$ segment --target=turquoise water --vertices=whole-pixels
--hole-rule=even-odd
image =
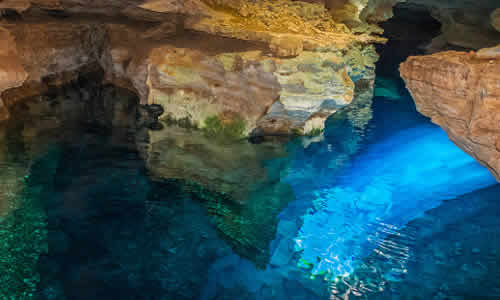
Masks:
[[[242,141],[229,145],[217,145],[195,132],[178,128],[168,128],[149,134],[143,129],[128,127],[104,128],[95,124],[76,125],[50,111],[12,124],[0,131],[0,299],[471,299],[500,296],[500,270],[498,266],[500,243],[500,187],[488,171],[450,142],[442,130],[417,113],[412,100],[396,79],[385,87],[397,87],[388,97],[358,97],[355,103],[330,118],[322,136],[268,141],[257,144]],[[36,101],[26,105],[31,108],[42,105]]]

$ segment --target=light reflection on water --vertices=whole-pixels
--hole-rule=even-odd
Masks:
[[[431,209],[443,206],[442,202],[451,199],[460,208],[471,196],[488,203],[498,192],[498,186],[492,175],[483,167],[453,144],[442,130],[417,114],[409,97],[402,97],[398,104],[378,97],[374,102],[374,118],[367,127],[346,126],[343,122],[336,122],[326,130],[324,141],[313,146],[312,150],[304,149],[303,159],[292,168],[285,179],[292,187],[297,198],[280,216],[284,222],[290,222],[295,212],[294,206],[303,206],[305,213],[300,218],[302,223],[295,237],[295,250],[299,255],[297,264],[313,278],[318,277],[327,279],[330,283],[331,299],[392,297],[398,295],[411,296],[417,286],[429,293],[415,278],[428,274],[436,282],[441,275],[437,269],[416,269],[414,264],[433,264],[436,257],[425,258],[418,254],[422,240],[432,234],[422,235],[423,226],[418,221]],[[350,130],[345,128],[354,128],[354,138],[349,138],[343,143],[337,139]],[[461,196],[493,185],[493,192],[476,192],[466,196]],[[461,223],[460,214],[449,218],[450,223]],[[449,286],[464,288],[451,280]],[[441,263],[455,267],[452,260]],[[490,234],[498,237],[498,233],[489,228]],[[490,212],[484,214],[486,219],[493,217]],[[413,282],[408,279],[408,272],[412,272]],[[492,211],[498,210],[498,206],[493,206]]]
[[[370,146],[355,159],[351,167],[344,171],[337,180],[337,184],[328,185],[336,179],[325,177],[317,179],[322,188],[312,192],[314,206],[313,210],[304,216],[304,222],[296,239],[297,251],[301,251],[301,261],[304,267],[312,266],[312,275],[324,274],[330,278],[351,273],[362,258],[372,251],[385,251],[388,245],[379,244],[389,233],[399,229],[413,219],[421,215],[427,210],[437,206],[444,200],[468,193],[495,184],[495,180],[486,168],[482,167],[471,157],[463,152],[450,141],[442,130],[435,126],[425,124],[402,132]]]

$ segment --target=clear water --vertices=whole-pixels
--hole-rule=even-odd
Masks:
[[[163,150],[171,155],[144,158],[136,133],[118,129],[104,135],[98,130],[58,125],[50,115],[1,130],[2,147],[0,153],[0,299],[476,299],[480,297],[500,297],[500,217],[500,187],[488,171],[450,142],[444,132],[416,112],[410,96],[399,89],[398,97],[357,99],[355,104],[330,118],[323,137],[295,139],[284,144],[274,141],[258,145],[242,142],[220,148],[227,160],[206,164],[214,158],[207,154],[209,148],[194,132],[175,131],[153,145],[151,152]],[[207,190],[197,183],[196,172],[200,182],[211,184],[222,179],[244,187],[245,193],[236,200],[224,194]],[[246,154],[243,164],[229,154],[237,152]],[[159,176],[152,165],[171,175],[171,179]],[[174,143],[184,136],[189,138],[182,141],[183,148]],[[197,172],[187,169],[192,165]]]

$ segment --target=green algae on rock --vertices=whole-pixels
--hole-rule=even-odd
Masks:
[[[204,124],[202,128],[203,133],[208,137],[215,138],[224,141],[224,140],[229,141],[238,139],[243,138],[246,131],[246,124],[245,120],[238,115],[236,115],[228,119],[224,119],[218,116],[209,117],[205,119]]]

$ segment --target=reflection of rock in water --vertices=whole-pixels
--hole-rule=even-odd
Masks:
[[[286,204],[294,199],[293,193],[288,185],[280,182],[280,174],[285,171],[288,161],[284,143],[267,140],[259,144],[253,144],[246,141],[239,141],[228,144],[219,143],[203,136],[200,132],[172,126],[159,131],[149,131],[149,143],[141,148],[148,151],[144,155],[148,169],[157,180],[179,179],[184,180],[186,188],[206,206],[208,213],[214,217],[218,230],[226,236],[237,252],[262,266],[268,261],[269,244],[276,230],[277,215]]]
[[[1,169],[0,178],[0,217],[3,217],[16,207],[14,199],[16,194],[22,189],[22,184],[24,183],[23,178],[25,171],[21,164],[13,162],[9,158],[7,143],[5,136],[5,128],[0,128],[0,171]]]
[[[286,157],[287,153],[284,148],[284,144],[272,142],[266,142],[259,144],[252,144],[245,140],[226,144],[217,142],[210,138],[206,137],[198,130],[192,130],[171,126],[159,131],[149,131],[149,143],[146,147],[148,152],[145,156],[149,170],[158,178],[173,178],[191,180],[195,181],[214,191],[227,194],[236,201],[245,203],[250,193],[261,182],[279,180],[279,176],[272,178],[273,174],[269,174],[265,162],[275,158]]]
[[[311,143],[307,138],[302,138],[303,143],[294,149],[294,155],[297,157],[293,160],[295,165],[286,175],[284,180],[293,186],[310,186],[307,192],[303,189],[293,191],[302,194],[314,190],[319,178],[334,178],[334,174],[340,171],[349,162],[351,157],[357,153],[370,132],[370,122],[373,116],[372,111],[372,107],[373,91],[372,86],[373,82],[365,80],[359,80],[356,84],[356,93],[353,102],[349,105],[339,110],[326,121],[326,128],[323,134],[324,138],[315,143]],[[312,198],[312,196],[304,196],[304,198]]]
[[[366,136],[367,127],[373,116],[371,107],[373,98],[373,94],[372,83],[362,80],[357,82],[356,87],[356,96],[352,104],[339,111],[326,121],[328,129],[325,134],[325,137],[336,151],[345,155],[349,156],[356,153],[358,151],[362,141]]]
[[[103,77],[98,73],[85,73],[68,85],[55,89],[48,87],[43,95],[26,98],[11,107],[11,112],[17,117],[1,124],[0,133],[0,299],[33,299],[35,290],[46,283],[40,282],[51,278],[41,278],[38,272],[44,269],[38,265],[39,257],[46,257],[48,239],[54,236],[51,231],[47,232],[47,207],[54,198],[54,184],[56,169],[60,161],[60,154],[56,144],[65,143],[71,144],[84,141],[90,131],[94,131],[109,137],[111,143],[125,145],[130,131],[135,129],[137,100],[132,93],[109,86],[103,86],[99,83]],[[62,247],[58,242],[50,246],[52,250]],[[57,266],[51,265],[49,273],[53,274]],[[69,156],[68,160],[77,159]],[[59,296],[54,294],[47,298]]]

